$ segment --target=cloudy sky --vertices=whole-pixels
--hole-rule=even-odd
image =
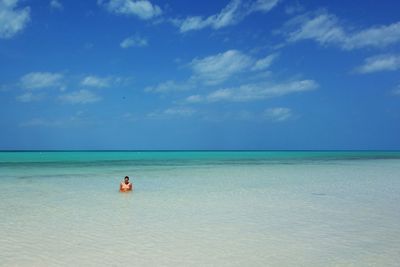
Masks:
[[[0,149],[400,149],[400,1],[394,0],[315,1],[297,0],[222,0],[218,1],[156,0],[0,0]]]

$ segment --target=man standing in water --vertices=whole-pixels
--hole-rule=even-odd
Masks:
[[[131,191],[133,190],[133,186],[132,183],[129,182],[129,177],[127,176],[125,176],[124,181],[120,183],[120,192],[124,192]]]

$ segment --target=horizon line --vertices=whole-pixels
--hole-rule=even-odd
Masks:
[[[0,149],[0,152],[400,152],[400,149]]]

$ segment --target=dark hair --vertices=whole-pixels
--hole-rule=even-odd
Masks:
[[[125,176],[125,180],[127,177],[129,181],[129,176]]]

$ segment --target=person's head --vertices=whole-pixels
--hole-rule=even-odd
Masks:
[[[129,176],[125,176],[124,180],[127,185],[129,182]]]

